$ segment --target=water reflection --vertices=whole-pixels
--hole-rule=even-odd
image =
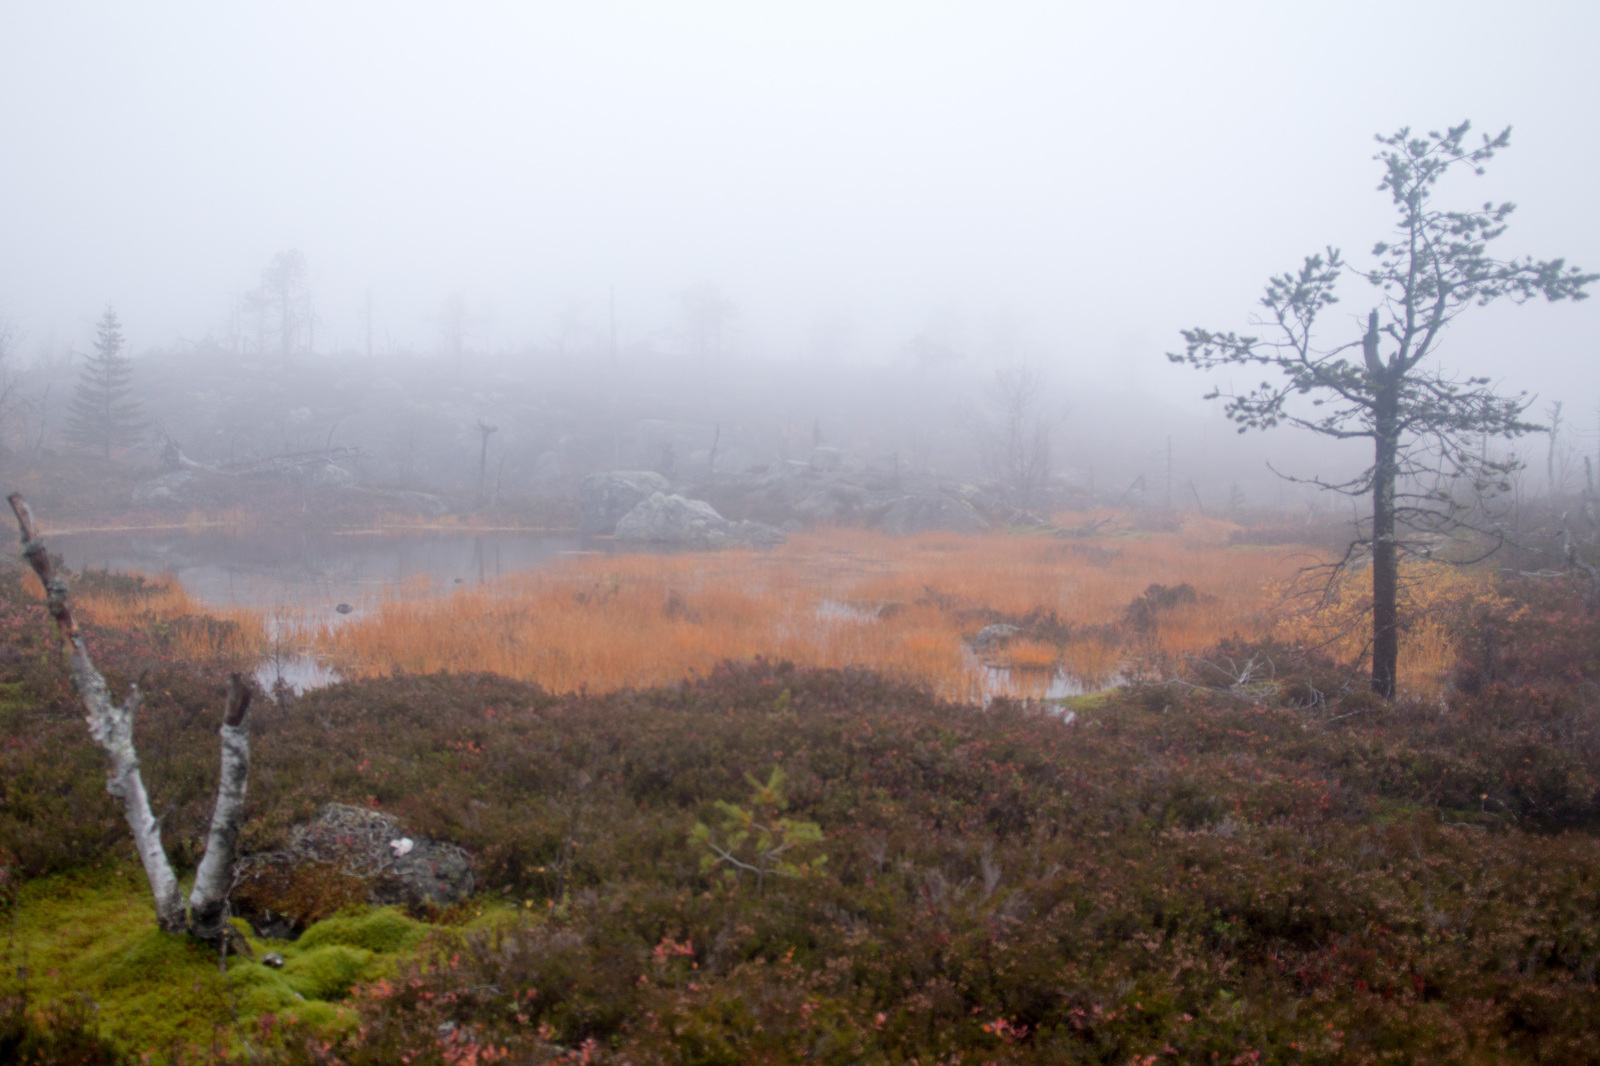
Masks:
[[[277,693],[282,685],[298,695],[312,689],[323,688],[342,680],[341,676],[330,667],[310,655],[294,655],[270,658],[261,662],[256,668],[253,675],[259,688],[266,693]]]
[[[495,533],[475,534],[365,534],[260,532],[235,534],[162,530],[53,534],[52,539],[71,567],[174,575],[191,595],[211,606],[249,606],[269,610],[285,608],[331,620],[342,602],[358,608],[386,593],[427,580],[439,592],[465,583],[485,583],[512,573],[542,567],[563,554],[585,547],[576,535]]]
[[[357,618],[385,595],[404,589],[410,594],[446,592],[461,585],[487,583],[503,576],[544,566],[559,558],[585,548],[576,535],[495,533],[477,534],[364,534],[259,532],[236,534],[207,531],[162,530],[158,531],[104,531],[52,534],[51,542],[72,567],[174,575],[188,593],[209,607],[250,607],[263,611],[269,642],[314,625],[338,625]],[[259,663],[254,677],[264,692],[276,692],[280,683],[299,693],[341,680],[329,666],[310,655],[279,653]]]

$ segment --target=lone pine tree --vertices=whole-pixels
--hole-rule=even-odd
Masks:
[[[66,435],[70,443],[99,452],[106,459],[111,458],[113,450],[136,440],[142,427],[139,403],[132,398],[132,364],[122,353],[124,343],[119,320],[114,310],[108,307],[97,323],[94,349],[83,365],[69,405]]]
[[[1370,552],[1372,576],[1371,685],[1386,698],[1395,691],[1400,629],[1398,605],[1400,554],[1412,545],[1401,533],[1435,533],[1460,526],[1477,496],[1505,488],[1516,460],[1496,460],[1481,446],[1487,437],[1514,437],[1540,428],[1522,420],[1530,398],[1498,395],[1485,377],[1454,377],[1431,364],[1445,329],[1463,310],[1505,298],[1518,304],[1542,295],[1547,301],[1580,300],[1597,276],[1566,266],[1564,260],[1493,259],[1486,246],[1504,233],[1513,203],[1484,203],[1479,210],[1443,210],[1432,203],[1437,184],[1451,170],[1463,167],[1481,175],[1487,162],[1509,144],[1510,127],[1472,148],[1465,144],[1470,122],[1417,137],[1407,127],[1379,140],[1383,176],[1379,189],[1390,194],[1397,216],[1393,238],[1375,244],[1370,267],[1348,269],[1375,289],[1376,302],[1359,333],[1326,341],[1319,318],[1333,303],[1346,264],[1337,248],[1306,257],[1301,269],[1269,279],[1256,323],[1267,328],[1265,337],[1185,329],[1186,351],[1168,358],[1201,369],[1264,367],[1277,375],[1243,394],[1214,389],[1241,432],[1287,424],[1338,440],[1367,439],[1373,443],[1372,464],[1350,480],[1298,479],[1350,495],[1370,498],[1371,511],[1345,555],[1345,564]]]

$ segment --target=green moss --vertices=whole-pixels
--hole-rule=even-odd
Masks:
[[[354,1025],[355,1012],[336,1003],[356,984],[392,973],[405,953],[419,947],[432,928],[390,908],[345,914],[314,925],[295,943],[263,942],[247,935],[257,958],[230,958],[226,975],[219,970],[216,954],[203,944],[159,932],[143,873],[136,867],[88,869],[26,883],[7,922],[11,934],[0,941],[0,998],[21,992],[19,967],[26,967],[29,1000],[36,1006],[69,1003],[86,995],[102,1032],[127,1050],[211,1045],[220,1031],[225,1044],[264,1013],[294,1018],[304,1027],[331,1035]],[[259,960],[269,951],[285,956],[282,970],[267,967]]]
[[[318,1031],[329,1037],[353,1029],[358,1019],[355,1012],[348,1008],[318,1000],[306,1000],[281,1013],[298,1022],[303,1028]]]
[[[1124,694],[1120,688],[1113,687],[1099,691],[1050,699],[1045,702],[1053,703],[1067,710],[1071,710],[1081,715],[1086,713],[1109,710]]]
[[[302,952],[288,960],[283,970],[283,976],[289,986],[306,998],[326,1000],[342,998],[358,982],[370,976],[369,970],[374,954],[364,949],[338,944],[331,944]]]
[[[21,992],[18,967],[26,967],[29,998],[40,1005],[60,1003],[80,994],[94,1002],[101,1031],[127,1048],[139,1049],[211,1043],[217,1026],[232,1026],[228,983],[211,952],[202,945],[159,932],[146,886],[138,870],[98,869],[31,882],[22,888],[14,915],[14,938],[5,946],[6,964],[0,974],[0,995]]]
[[[237,960],[230,968],[229,974],[233,989],[240,999],[241,1013],[246,1015],[275,1014],[292,1009],[304,1001],[304,995],[287,980],[282,972],[265,966],[255,960]]]
[[[305,931],[295,946],[304,951],[328,945],[342,945],[379,953],[398,953],[414,947],[427,930],[425,925],[408,917],[395,908],[381,908],[362,914],[343,914],[317,923]]]

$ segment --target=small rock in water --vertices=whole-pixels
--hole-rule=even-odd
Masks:
[[[980,654],[986,654],[1002,648],[1021,632],[1020,627],[1010,624],[998,623],[983,627],[971,640],[970,645],[974,651]]]
[[[335,606],[336,612],[340,614],[348,614],[352,613],[354,609],[353,606],[347,603],[341,602]]]

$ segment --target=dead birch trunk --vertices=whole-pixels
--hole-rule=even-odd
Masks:
[[[153,894],[159,927],[168,932],[184,932],[214,941],[224,937],[248,949],[224,922],[226,901],[231,886],[235,844],[242,817],[249,763],[248,731],[243,721],[250,702],[250,690],[238,674],[232,674],[222,730],[222,774],[210,835],[190,901],[195,920],[187,918],[174,871],[161,843],[159,822],[151,811],[132,737],[133,719],[143,700],[136,683],[120,706],[113,703],[106,681],[93,664],[70,608],[65,580],[54,569],[30,509],[19,493],[7,497],[20,525],[24,555],[44,586],[47,609],[68,647],[70,677],[85,706],[89,732],[108,758],[107,791],[122,801],[127,822]]]
[[[243,819],[250,758],[248,728],[243,724],[251,699],[251,691],[237,672],[230,677],[221,735],[221,768],[217,798],[205,851],[189,898],[190,930],[197,937],[215,941],[227,935],[227,901],[233,885],[237,838]]]

